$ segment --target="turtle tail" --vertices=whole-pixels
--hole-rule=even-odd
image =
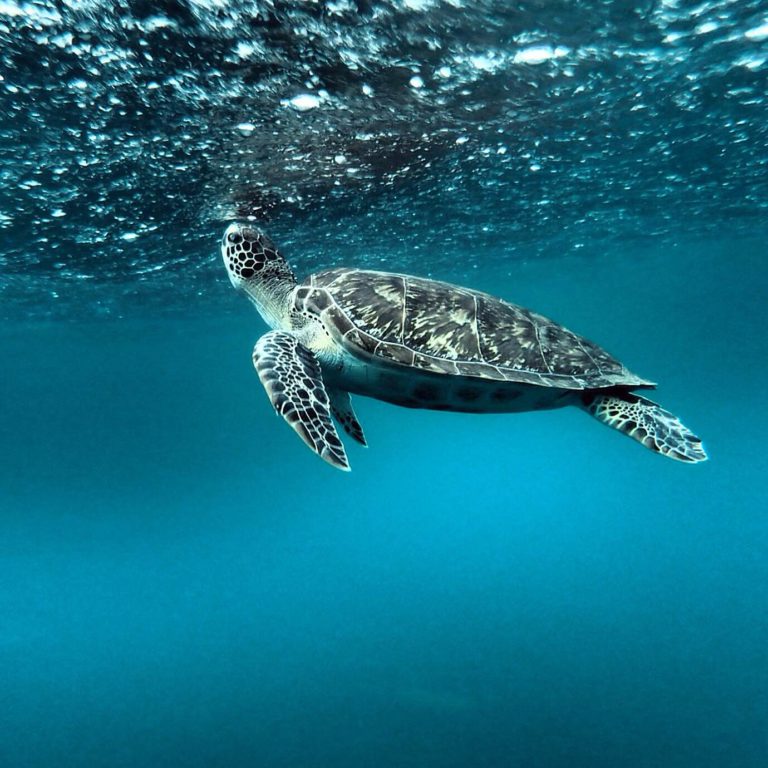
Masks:
[[[633,438],[654,452],[679,461],[694,463],[708,459],[700,439],[684,426],[678,418],[652,401],[627,391],[593,391],[584,392],[581,396],[581,406],[596,419]]]

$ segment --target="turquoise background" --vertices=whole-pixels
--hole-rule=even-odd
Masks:
[[[320,462],[272,412],[250,364],[250,347],[264,327],[250,306],[232,291],[229,317],[189,312],[184,318],[6,326],[0,338],[7,373],[0,382],[2,550],[0,561],[0,755],[3,765],[509,766],[513,765],[758,767],[766,758],[767,525],[764,504],[764,300],[768,283],[760,242],[686,243],[673,253],[639,251],[605,264],[574,258],[511,266],[506,274],[478,273],[473,283],[530,305],[599,340],[641,373],[660,380],[659,398],[703,435],[712,460],[696,467],[664,460],[574,409],[505,416],[478,416],[412,411],[356,398],[371,448],[348,445],[353,472],[341,473]]]

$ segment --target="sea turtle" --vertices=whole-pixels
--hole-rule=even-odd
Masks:
[[[233,286],[246,294],[272,329],[256,341],[253,362],[275,410],[288,422],[310,448],[331,465],[348,471],[349,463],[331,414],[351,437],[366,446],[365,435],[349,401],[352,392],[403,406],[475,413],[527,411],[577,405],[602,422],[630,436],[658,454],[689,463],[707,459],[700,440],[672,414],[631,390],[653,388],[655,383],[636,376],[603,349],[541,315],[478,291],[420,277],[354,268],[338,268],[321,271],[300,282],[268,236],[249,224],[231,223],[225,232],[220,250]]]

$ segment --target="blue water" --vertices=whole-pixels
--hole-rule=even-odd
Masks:
[[[768,148],[766,8],[760,3],[478,3],[401,2],[220,4],[179,2],[0,3],[0,357],[0,766],[464,767],[756,768],[768,764],[768,533],[765,434]],[[369,448],[346,441],[353,472],[337,472],[314,457],[272,411],[251,366],[250,348],[265,328],[253,309],[232,291],[216,248],[226,222],[238,215],[252,217],[276,239],[301,274],[333,264],[388,267],[461,282],[532,307],[607,347],[637,373],[660,382],[657,399],[703,437],[711,461],[691,467],[655,455],[575,409],[492,417],[407,410],[356,397]]]

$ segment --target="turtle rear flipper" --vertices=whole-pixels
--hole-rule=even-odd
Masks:
[[[282,416],[299,435],[309,448],[331,465],[346,471],[350,469],[345,450],[331,418],[329,398],[325,388],[320,365],[313,352],[299,342],[294,334],[284,331],[272,331],[261,337],[254,347],[253,362],[262,383],[277,413]]]
[[[330,399],[331,411],[333,415],[343,428],[345,432],[362,445],[368,447],[361,424],[357,418],[352,406],[349,392],[336,389],[328,388],[328,394]]]
[[[629,392],[609,392],[589,391],[581,396],[582,407],[597,419],[631,437],[653,451],[676,460],[692,463],[703,461],[708,458],[700,439],[681,423],[679,419],[654,402]]]

